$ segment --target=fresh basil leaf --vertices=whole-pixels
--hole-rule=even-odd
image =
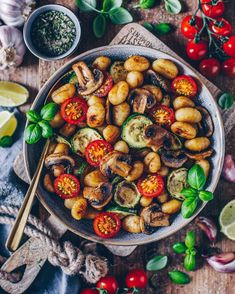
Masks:
[[[196,197],[197,198],[188,197],[190,198],[186,198],[183,202],[181,208],[181,213],[184,218],[190,218],[194,213],[197,207],[198,203],[198,198]]]
[[[186,254],[185,258],[184,259],[184,268],[188,271],[194,271],[196,268],[196,259],[195,255],[191,254]]]
[[[188,231],[190,232],[187,232],[185,239],[185,244],[187,248],[191,249],[195,246],[196,240],[196,236],[194,232],[192,231]]]
[[[104,34],[106,29],[106,19],[104,15],[100,14],[98,14],[95,18],[93,22],[93,30],[94,34],[97,38],[101,38]]]
[[[106,12],[110,10],[111,9],[117,8],[122,6],[123,1],[121,0],[104,0],[103,3],[103,7],[102,7],[104,12]]]
[[[168,257],[166,256],[155,256],[155,257],[148,261],[147,266],[146,264],[146,269],[149,271],[157,271],[162,269],[166,267],[168,261]]]
[[[109,12],[109,16],[112,23],[117,24],[124,24],[129,23],[133,21],[133,19],[131,15],[126,9],[122,7],[118,7],[118,8],[111,9]]]
[[[176,270],[168,272],[168,274],[172,282],[176,284],[188,284],[190,282],[190,278],[186,273]]]
[[[208,191],[200,191],[199,194],[199,198],[203,201],[209,201],[213,199],[214,197],[212,192]]]
[[[165,4],[165,7],[166,11],[172,14],[176,14],[180,13],[181,9],[182,11],[182,6],[179,0],[164,0]]]
[[[148,22],[144,22],[143,24],[143,28],[144,26],[148,31],[153,32],[154,28],[152,24]]]
[[[188,171],[188,175],[187,180],[189,185],[193,188],[199,190],[201,190],[204,186],[206,182],[206,178],[205,173],[201,166],[197,164],[194,164],[190,170]]]
[[[33,144],[37,142],[41,139],[42,135],[42,131],[39,125],[37,124],[29,124],[25,130],[24,135],[25,141],[29,144]]]
[[[43,120],[39,122],[39,126],[41,127],[42,131],[42,137],[47,139],[48,138],[52,137],[53,135],[53,130],[51,126],[48,122],[48,121]]]
[[[47,104],[43,106],[43,107],[40,112],[40,114],[43,120],[52,120],[58,111],[58,104],[54,103],[55,102],[51,102]]]
[[[154,5],[155,7],[156,1],[157,0],[140,0],[138,7],[142,8],[143,9],[149,9],[153,7]]]
[[[232,94],[227,93],[223,93],[219,98],[218,102],[219,106],[223,109],[227,109],[231,107],[233,105],[234,101],[234,96],[230,95]]]
[[[157,35],[164,35],[168,34],[171,30],[171,25],[168,23],[161,23],[157,24],[154,24],[153,26],[155,31]]]
[[[187,249],[184,243],[180,242],[175,243],[172,247],[173,251],[178,254],[180,254],[185,253],[186,249]]]
[[[196,189],[192,188],[184,188],[180,193],[186,198],[190,197],[194,198],[198,196],[198,191]]]
[[[1,138],[0,141],[0,147],[6,148],[11,146],[13,142],[13,140],[11,136],[5,136]]]
[[[77,5],[80,10],[84,12],[87,12],[92,11],[96,8],[97,2],[96,4],[96,0],[76,0]]]
[[[41,116],[35,111],[33,110],[29,110],[26,112],[26,116],[29,121],[35,123],[39,122],[41,120]]]

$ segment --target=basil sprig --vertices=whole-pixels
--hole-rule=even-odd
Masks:
[[[49,123],[50,120],[52,120],[58,111],[58,106],[56,103],[50,102],[42,107],[40,114],[34,110],[31,110],[27,111],[26,116],[30,123],[25,130],[24,136],[25,140],[28,144],[34,144],[38,142],[41,138],[45,138],[47,139],[53,136],[53,130],[50,124]]]
[[[177,14],[181,12],[182,8],[182,6],[179,0],[164,0],[165,4],[165,7],[166,11],[172,14]]]
[[[176,284],[188,284],[190,281],[190,277],[185,273],[181,271],[175,270],[168,272],[168,274],[172,282]]]
[[[171,25],[168,23],[164,23],[152,24],[148,22],[144,22],[143,25],[145,28],[154,34],[159,35],[159,36],[168,34],[171,30]]]
[[[204,187],[206,182],[206,176],[201,166],[197,164],[195,164],[189,171],[188,173],[187,180],[189,187],[190,188],[184,188],[181,192],[181,193],[185,198],[185,199],[182,204],[181,209],[181,213],[184,218],[190,218],[195,212],[197,208],[199,203],[202,201],[209,201],[213,199],[213,194],[212,192],[203,190]]]
[[[223,93],[219,98],[218,102],[219,106],[223,109],[227,109],[231,107],[233,105],[234,101],[234,96],[233,96],[229,93]]]
[[[137,7],[144,9],[149,9],[155,6],[156,2],[156,0],[140,0],[138,5],[134,7],[139,8]]]

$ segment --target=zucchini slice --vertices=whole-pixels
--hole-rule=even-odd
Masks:
[[[181,193],[181,192],[183,189],[188,187],[187,179],[188,171],[186,168],[179,168],[179,169],[172,171],[169,175],[167,181],[167,188],[172,197],[173,197],[179,200],[184,200],[185,198]]]
[[[97,130],[92,128],[86,127],[79,129],[72,138],[71,141],[72,148],[73,152],[78,154],[79,155],[84,155],[85,151],[86,148],[89,143],[95,140],[103,139],[102,137]]]
[[[126,216],[131,215],[137,215],[137,210],[133,209],[131,209],[119,206],[120,205],[113,205],[109,207],[105,210],[108,212],[112,212],[118,214],[118,217],[119,215],[120,219],[122,219]]]
[[[69,139],[66,138],[60,135],[56,134],[55,137],[56,142],[66,144],[71,148],[71,144],[69,140]]]
[[[130,146],[128,147],[137,148],[142,148],[146,147],[146,141],[144,138],[144,132],[146,127],[152,124],[152,122],[149,118],[144,115],[140,114],[134,114],[130,116],[129,116],[125,122],[124,123],[122,128],[122,132],[121,136],[124,141]]]
[[[136,206],[138,203],[140,199],[140,195],[141,196],[137,189],[136,185],[133,183],[125,181],[123,181],[117,184],[114,195],[114,201],[119,205],[122,207],[128,208],[132,208]]]
[[[115,84],[116,83],[120,81],[125,81],[127,76],[127,71],[124,67],[124,61],[115,61],[111,66],[110,70],[110,74]]]

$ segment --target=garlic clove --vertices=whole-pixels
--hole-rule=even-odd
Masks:
[[[205,234],[210,241],[211,242],[214,244],[216,241],[217,233],[218,231],[216,226],[212,220],[206,217],[198,217],[196,220],[196,224]]]
[[[209,257],[206,258],[207,261],[209,265],[219,272],[226,273],[235,272],[235,254],[234,252],[230,252],[228,253],[223,253]]]
[[[235,182],[235,163],[231,154],[227,154],[225,157],[224,164],[222,172],[223,177],[228,181],[233,182]]]

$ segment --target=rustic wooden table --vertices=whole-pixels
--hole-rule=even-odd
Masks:
[[[177,286],[170,283],[166,276],[166,272],[162,272],[157,276],[158,286],[158,290],[148,287],[143,293],[164,293],[217,294],[230,294],[235,293],[235,275],[229,274],[221,274],[216,272],[207,265],[204,266],[189,275],[192,277],[192,282],[185,286]],[[115,274],[122,283],[127,270],[132,268],[143,267],[148,259],[155,254],[166,254],[170,256],[170,268],[176,268],[181,269],[181,258],[172,253],[171,246],[174,242],[183,240],[187,230],[192,229],[196,230],[195,224],[191,224],[172,236],[157,243],[153,243],[145,246],[139,246],[128,258],[114,257],[114,265],[111,269],[111,274]],[[144,11],[131,8],[138,2],[136,1],[125,1],[133,16],[135,21],[141,23],[144,21],[157,22],[167,22],[172,24],[175,28],[174,32],[161,38],[169,47],[174,49],[179,55],[186,58],[184,45],[186,41],[182,36],[179,29],[181,20],[185,15],[193,12],[197,5],[197,1],[191,0],[182,0],[184,7],[184,12],[178,15],[170,15],[164,11],[163,6],[158,4],[154,9]],[[9,80],[18,82],[25,85],[30,91],[31,102],[32,102],[38,90],[47,80],[66,60],[54,62],[48,62],[39,60],[28,52],[22,66],[15,70],[0,72],[0,80]],[[120,29],[120,26],[109,25],[105,36],[101,39],[95,39],[93,35],[91,21],[94,15],[90,14],[78,14],[81,21],[83,36],[77,54],[86,50],[108,44],[114,37]],[[221,180],[217,188],[215,200],[205,208],[202,214],[212,216],[216,219],[221,208],[230,200],[234,198],[234,185]],[[235,82],[221,75],[212,81],[221,89],[235,94]],[[227,239],[221,235],[217,245],[224,251],[235,251],[235,243]],[[231,0],[230,2],[226,2],[226,13],[225,17],[232,22],[235,28],[235,1]],[[74,0],[58,0],[54,1],[46,0],[41,0],[40,5],[55,3],[61,4],[76,10]],[[226,147],[227,151],[235,155],[235,149],[231,147],[235,145],[235,128],[233,128]],[[22,110],[28,107],[29,105],[21,107]]]

